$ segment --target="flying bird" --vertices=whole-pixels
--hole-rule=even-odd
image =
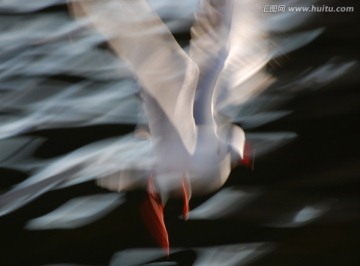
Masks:
[[[261,13],[261,6],[248,0],[202,0],[191,30],[191,41],[188,49],[184,49],[179,45],[170,31],[146,0],[111,0],[107,1],[91,0],[69,2],[70,9],[75,18],[102,34],[115,54],[129,65],[141,88],[141,96],[147,119],[150,134],[148,139],[123,142],[100,142],[79,150],[54,162],[0,197],[0,216],[13,211],[48,190],[71,185],[95,178],[100,186],[117,191],[125,191],[140,187],[147,189],[147,194],[139,209],[149,230],[159,245],[169,252],[169,241],[163,215],[164,205],[169,198],[181,197],[184,203],[183,212],[184,219],[188,216],[191,195],[202,195],[219,189],[228,178],[232,168],[240,164],[251,166],[250,150],[243,129],[236,124],[238,117],[229,115],[228,106],[242,103],[271,84],[274,79],[263,70],[269,61],[280,54],[293,50],[311,41],[320,34],[321,30],[312,31],[276,40],[270,38],[270,31],[279,25],[279,20]],[[292,27],[304,20],[294,16]],[[128,154],[130,149],[138,150],[141,155]],[[285,18],[280,13],[280,22]]]
[[[147,115],[151,138],[156,154],[156,163],[148,174],[148,195],[140,209],[151,232],[160,245],[167,251],[169,247],[168,237],[163,220],[163,205],[169,197],[182,196],[184,201],[183,216],[187,217],[189,209],[188,202],[192,194],[204,194],[215,190],[222,186],[230,174],[231,166],[241,162],[248,163],[248,158],[245,150],[245,134],[240,127],[219,121],[216,113],[214,96],[219,86],[225,86],[219,80],[228,58],[231,45],[230,41],[233,7],[233,1],[203,1],[201,10],[192,29],[192,38],[189,54],[185,52],[176,41],[169,30],[145,0],[134,1],[94,1],[74,2],[71,6],[76,18],[87,17],[95,28],[107,38],[110,45],[116,54],[129,63],[142,87],[142,97]],[[251,63],[244,72],[254,71],[266,61]],[[99,180],[102,186],[107,187],[107,180]]]

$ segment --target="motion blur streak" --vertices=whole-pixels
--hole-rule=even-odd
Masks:
[[[248,244],[230,245],[207,247],[193,248],[192,250],[197,254],[197,258],[192,265],[196,266],[215,265],[224,265],[228,266],[237,265],[245,265],[255,259],[264,255],[272,249],[272,245],[265,243],[250,243]],[[124,266],[147,265],[155,261],[160,260],[163,254],[160,249],[129,249],[115,254],[112,259],[110,266]],[[176,257],[176,255],[186,251],[184,249],[176,248],[171,250],[170,255],[170,259],[172,256]],[[171,262],[162,262],[165,264],[159,263],[159,265],[178,265]]]
[[[109,213],[124,201],[121,198],[121,194],[106,194],[102,195],[95,195],[73,199],[69,201],[53,211],[45,215],[29,221],[26,225],[27,229],[34,230],[63,229],[71,229],[80,227],[95,221]]]
[[[256,197],[256,193],[252,193],[231,188],[225,188],[220,191],[207,201],[190,212],[189,219],[217,219],[222,217],[226,217],[237,211],[239,211],[243,205],[245,205],[254,198]]]

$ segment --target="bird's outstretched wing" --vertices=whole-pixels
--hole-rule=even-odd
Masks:
[[[303,29],[298,27],[307,20],[311,14],[307,13],[296,13],[282,12],[268,13],[263,9],[269,6],[269,1],[234,0],[234,4],[231,25],[231,29],[228,46],[229,52],[225,65],[216,88],[216,108],[217,112],[227,116],[231,121],[238,122],[245,120],[241,116],[249,116],[250,114],[239,112],[241,105],[260,93],[265,89],[272,85],[275,80],[265,69],[266,64],[280,56],[284,55],[305,45],[315,39],[323,32],[323,28]],[[286,1],[279,0],[272,3],[285,7]],[[295,0],[290,4],[302,6],[301,1]],[[268,120],[278,117],[277,115],[268,115]],[[279,113],[280,118],[283,114]],[[230,108],[234,107],[235,111]]]
[[[246,125],[245,121],[252,121],[256,118],[259,123],[265,123],[286,115],[287,112],[258,113],[259,106],[256,101],[252,106],[252,112],[245,112],[242,108],[244,103],[272,85],[275,80],[266,70],[266,65],[280,55],[285,54],[305,45],[315,39],[323,31],[322,27],[311,30],[294,30],[308,18],[307,14],[296,14],[292,17],[281,13],[266,13],[262,11],[266,1],[235,0],[231,1],[219,1],[203,0],[204,16],[198,16],[193,32],[193,40],[190,49],[190,56],[199,65],[201,82],[202,73],[206,73],[209,65],[209,60],[225,48],[227,53],[222,53],[226,56],[222,58],[224,66],[219,74],[213,93],[212,116],[216,121],[217,133],[220,137],[226,135],[229,131],[230,122],[240,123]],[[244,148],[242,143],[232,138],[231,143],[240,151]],[[204,97],[195,99],[201,108]],[[216,20],[221,12],[225,14],[221,20]],[[243,134],[237,134],[243,139]],[[277,4],[284,4],[280,0]],[[232,133],[235,128],[230,127]],[[218,21],[217,25],[214,21]]]
[[[259,10],[255,10],[258,6],[249,1],[231,0],[228,1],[202,0],[200,11],[195,15],[196,20],[191,30],[192,38],[190,46],[189,55],[199,67],[200,72],[194,110],[196,124],[200,125],[213,126],[213,130],[223,141],[230,142],[242,154],[245,139],[244,134],[240,128],[235,129],[225,120],[218,114],[217,98],[222,97],[230,90],[234,77],[243,79],[237,82],[242,83],[258,72],[268,61],[269,54],[267,45],[268,41],[262,19],[258,16]],[[235,140],[229,140],[229,129],[233,136],[238,135],[239,137]],[[240,94],[246,94],[246,91],[239,91]],[[232,134],[234,130],[240,134]]]
[[[76,18],[84,18],[97,30],[106,37],[114,52],[130,64],[146,94],[154,99],[145,103],[148,114],[149,125],[154,137],[169,134],[164,127],[164,123],[169,123],[174,127],[187,151],[191,154],[194,149],[196,136],[193,115],[193,105],[198,76],[198,68],[181,48],[165,25],[145,0],[114,0],[106,1],[88,0],[86,1],[75,1],[70,3],[71,10]],[[157,110],[161,110],[167,119],[157,119]],[[153,104],[157,104],[159,108],[153,108]]]
[[[195,22],[191,30],[191,40],[190,44],[189,55],[199,67],[199,79],[194,108],[195,112],[194,114],[196,124],[201,125],[213,126],[215,131],[216,125],[214,118],[213,97],[218,78],[221,73],[228,55],[228,43],[232,17],[233,0],[227,1],[202,0],[199,11],[195,14]]]

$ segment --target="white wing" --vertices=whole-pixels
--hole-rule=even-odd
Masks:
[[[222,71],[226,59],[228,55],[228,48],[227,46],[231,24],[232,16],[233,1],[223,1],[203,0],[201,4],[200,10],[195,16],[196,21],[191,29],[191,39],[189,55],[199,67],[200,72],[195,102],[194,110],[195,122],[199,125],[212,125],[215,131],[215,125],[213,109],[213,100],[214,92],[219,75]]]
[[[234,0],[233,15],[229,46],[229,54],[219,81],[217,92],[216,107],[219,113],[225,114],[233,121],[242,121],[242,118],[226,109],[233,105],[239,111],[239,106],[268,87],[274,82],[274,78],[266,72],[264,68],[269,61],[279,56],[297,49],[309,43],[322,33],[323,29],[319,28],[295,33],[291,32],[309,18],[309,14],[294,14],[286,12],[271,13],[261,12],[268,3],[263,1],[256,2],[248,0]],[[281,5],[285,5],[285,2],[279,1],[275,3]],[[292,4],[303,4],[299,1],[295,0]]]
[[[229,121],[236,122],[253,121],[256,114],[257,124],[265,123],[283,116],[289,112],[265,113],[259,114],[255,111],[247,115],[239,111],[242,104],[273,84],[274,78],[265,72],[265,67],[268,62],[276,57],[301,47],[316,38],[324,30],[320,28],[314,30],[290,34],[289,31],[298,26],[306,19],[308,15],[285,16],[281,13],[262,13],[262,2],[256,2],[248,0],[219,1],[203,0],[201,10],[196,16],[195,25],[192,29],[192,38],[189,55],[198,64],[200,71],[199,83],[195,105],[195,117],[196,123],[213,123],[215,117],[217,126],[217,133],[220,137],[226,135],[229,129]],[[236,145],[240,152],[243,146],[242,141],[237,141]],[[241,139],[245,140],[243,134],[237,134]],[[241,133],[239,129],[231,129]],[[211,106],[212,112],[208,111]]]
[[[92,0],[88,1],[76,1],[71,4],[72,11],[76,18],[86,17],[96,29],[108,39],[110,45],[118,56],[128,61],[144,89],[160,108],[179,135],[182,142],[189,153],[193,152],[195,144],[195,126],[193,116],[193,106],[195,89],[197,85],[198,69],[178,44],[168,29],[147,3],[143,0],[121,0],[101,1]],[[156,119],[158,110],[153,110],[153,104],[147,104],[149,124],[153,136],[161,136],[168,133],[163,130],[159,130],[160,124],[168,121]]]

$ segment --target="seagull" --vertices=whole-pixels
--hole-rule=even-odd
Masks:
[[[235,124],[237,117],[229,117],[226,107],[246,102],[250,97],[268,87],[273,80],[263,69],[272,58],[302,46],[319,36],[319,31],[305,32],[277,42],[270,38],[270,31],[289,19],[285,14],[279,14],[278,20],[261,13],[261,6],[248,0],[202,0],[191,30],[191,41],[188,49],[183,49],[177,42],[171,32],[146,0],[78,0],[69,3],[69,8],[76,19],[103,35],[111,48],[118,58],[128,63],[141,88],[142,102],[145,110],[150,134],[148,139],[123,138],[119,141],[107,140],[91,144],[53,161],[0,197],[0,217],[11,212],[49,190],[68,186],[96,178],[99,185],[110,190],[127,191],[136,188],[143,188],[148,192],[140,207],[140,212],[150,233],[158,244],[169,254],[169,239],[164,220],[164,206],[169,198],[178,197],[183,199],[183,218],[187,218],[189,211],[189,201],[192,196],[210,193],[222,187],[234,166],[241,165],[251,166],[251,150],[242,128]],[[291,16],[292,28],[304,20]],[[22,128],[14,127],[16,132],[26,132]]]
[[[188,54],[182,49],[166,26],[145,0],[119,1],[79,1],[71,3],[71,10],[76,18],[86,17],[95,29],[106,37],[111,47],[118,56],[128,62],[142,88],[141,93],[150,131],[151,139],[156,153],[156,161],[154,167],[148,175],[148,195],[140,208],[149,230],[160,245],[168,252],[169,246],[168,236],[163,219],[164,204],[169,197],[182,197],[184,201],[183,216],[187,218],[189,210],[189,200],[192,194],[200,195],[211,192],[221,187],[229,176],[232,167],[240,163],[249,164],[249,159],[244,131],[238,126],[222,122],[215,110],[215,97],[218,87],[225,85],[219,83],[230,51],[230,39],[234,5],[234,1],[203,1],[195,23],[191,30],[192,38]],[[254,66],[246,67],[252,71],[258,70],[252,68],[261,66],[257,61]],[[99,184],[107,188],[106,181],[100,179]],[[260,58],[261,63],[266,62]]]
[[[183,218],[188,218],[190,195],[200,195],[212,192],[220,188],[227,180],[233,167],[240,165],[251,166],[251,150],[243,129],[226,119],[218,108],[222,100],[232,94],[231,88],[240,88],[240,103],[246,100],[255,93],[269,86],[271,79],[263,70],[268,61],[280,53],[301,46],[315,37],[318,33],[306,33],[298,38],[292,38],[292,42],[284,41],[280,50],[270,39],[269,32],[271,23],[262,17],[260,6],[248,0],[202,0],[191,30],[190,48],[187,52],[182,49],[168,28],[146,0],[113,0],[105,1],[92,0],[88,1],[75,1],[69,4],[73,15],[76,19],[84,19],[88,25],[104,36],[111,48],[118,57],[127,62],[142,88],[141,94],[145,111],[147,115],[150,138],[155,151],[155,163],[147,173],[147,196],[139,210],[152,236],[165,251],[169,253],[169,242],[163,214],[164,206],[169,197],[183,197]],[[97,184],[112,190],[127,190],[126,186],[114,186],[121,182],[121,177],[114,177],[119,180],[100,178]],[[131,181],[126,185],[130,188],[134,186]],[[295,23],[303,20],[295,18]]]

